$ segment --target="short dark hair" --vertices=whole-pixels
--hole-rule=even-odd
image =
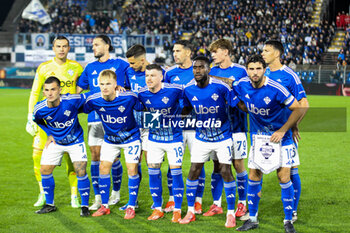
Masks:
[[[157,64],[150,64],[146,66],[146,70],[150,70],[155,69],[161,72],[163,72],[163,70],[161,66]]]
[[[263,55],[257,54],[253,55],[251,55],[248,59],[246,63],[246,66],[247,68],[250,63],[254,63],[258,62],[262,64],[264,69],[265,67],[266,69],[267,65],[265,61],[262,56]]]
[[[203,56],[198,56],[194,58],[193,61],[193,62],[196,61],[202,61],[206,63],[209,68],[210,66],[210,61],[207,57]]]
[[[70,46],[70,42],[69,42],[68,38],[64,37],[66,36],[58,35],[60,36],[57,36],[53,39],[52,44],[53,46],[57,40],[66,40],[68,42],[68,46]]]
[[[109,45],[109,51],[112,51],[114,49],[111,42],[110,38],[108,36],[101,34],[97,36],[96,35],[95,39],[98,38],[102,39],[105,43]]]
[[[284,48],[282,43],[280,41],[276,40],[269,40],[265,42],[265,45],[269,45],[272,46],[272,47],[280,52],[280,57],[282,56],[284,52]]]
[[[187,40],[179,40],[175,42],[174,45],[178,44],[181,45],[186,49],[188,49],[192,51],[192,49],[193,47],[191,42]]]
[[[140,56],[146,54],[146,50],[144,46],[139,44],[135,44],[137,45],[134,45],[128,49],[126,53],[126,57],[129,58],[134,56],[135,58]]]
[[[48,84],[55,83],[60,87],[60,81],[57,77],[53,76],[48,77],[45,81],[44,84]]]

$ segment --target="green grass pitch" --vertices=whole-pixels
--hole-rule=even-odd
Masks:
[[[187,225],[171,224],[171,214],[166,214],[164,219],[150,222],[146,219],[152,212],[150,208],[152,202],[148,187],[148,177],[146,165],[143,161],[143,179],[141,184],[139,197],[140,207],[136,212],[136,218],[132,220],[123,220],[124,213],[117,208],[127,202],[127,177],[124,173],[121,194],[121,202],[111,208],[111,215],[97,218],[83,218],[79,217],[80,209],[71,209],[70,204],[70,193],[64,167],[58,167],[54,172],[56,185],[55,194],[55,203],[58,208],[57,212],[44,215],[38,215],[33,212],[39,208],[32,207],[38,195],[38,186],[34,178],[32,156],[32,138],[25,130],[29,90],[15,89],[0,89],[0,148],[1,152],[0,175],[0,232],[212,232],[216,231],[225,232],[234,231],[224,227],[225,219],[225,214],[209,217],[198,216],[196,221]],[[350,132],[301,132],[302,139],[299,150],[301,161],[300,172],[302,183],[302,194],[299,206],[298,217],[295,227],[298,232],[350,232],[350,178],[349,174]],[[284,232],[283,225],[283,210],[280,198],[280,187],[275,173],[264,176],[263,195],[260,203],[259,212],[260,227],[253,232]],[[350,97],[322,96],[308,96],[311,107],[342,107],[347,108],[346,113],[350,115]],[[205,165],[206,169],[206,182],[203,205],[205,212],[212,202],[210,187],[210,175],[213,167],[210,162]],[[333,116],[327,117],[322,114],[309,114],[315,118],[304,121],[312,123],[317,120],[321,120],[319,127],[330,125],[327,119],[333,120]],[[163,164],[163,195],[167,201],[168,193],[166,182],[166,174],[167,166]],[[183,171],[185,180],[189,169],[189,154],[187,150],[184,161]],[[86,129],[86,116],[81,114],[80,118],[82,126]],[[182,211],[184,216],[187,209],[186,197],[184,200]],[[329,121],[336,126],[338,121]],[[225,199],[222,206],[226,208]],[[239,227],[243,222],[237,221]],[[348,126],[350,120],[346,118]],[[93,193],[91,188],[91,197]]]

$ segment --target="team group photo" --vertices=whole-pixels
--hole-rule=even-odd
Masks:
[[[347,128],[350,87],[350,15],[350,4],[324,0],[289,1],[157,1],[17,0],[9,3],[5,22],[17,14],[14,45],[8,62],[4,54],[0,67],[1,145],[4,149],[1,184],[2,217],[0,228],[4,232],[202,232],[224,231],[283,232],[350,232],[348,217],[349,195],[349,178],[346,172],[350,141],[350,136]],[[338,11],[326,11],[330,6]]]

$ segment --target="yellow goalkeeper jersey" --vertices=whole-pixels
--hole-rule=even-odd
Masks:
[[[32,88],[29,100],[28,112],[32,113],[35,105],[38,101],[45,81],[48,77],[53,76],[57,77],[61,82],[62,94],[70,93],[72,94],[76,93],[76,84],[77,80],[80,76],[83,70],[82,66],[78,62],[71,60],[67,59],[64,64],[60,65],[55,61],[55,58],[54,58],[46,62],[41,63],[37,69]]]

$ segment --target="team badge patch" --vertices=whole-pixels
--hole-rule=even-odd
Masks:
[[[169,98],[165,97],[163,97],[162,100],[163,103],[167,104],[169,100]]]
[[[263,99],[267,106],[271,101],[271,99],[267,96]]]
[[[215,101],[218,101],[216,100],[220,97],[215,93],[210,97]]]
[[[122,113],[124,112],[125,108],[124,106],[120,106],[119,108],[118,106],[118,110]]]
[[[72,111],[67,110],[64,112],[64,116],[65,114],[68,118],[70,116],[71,112]]]

